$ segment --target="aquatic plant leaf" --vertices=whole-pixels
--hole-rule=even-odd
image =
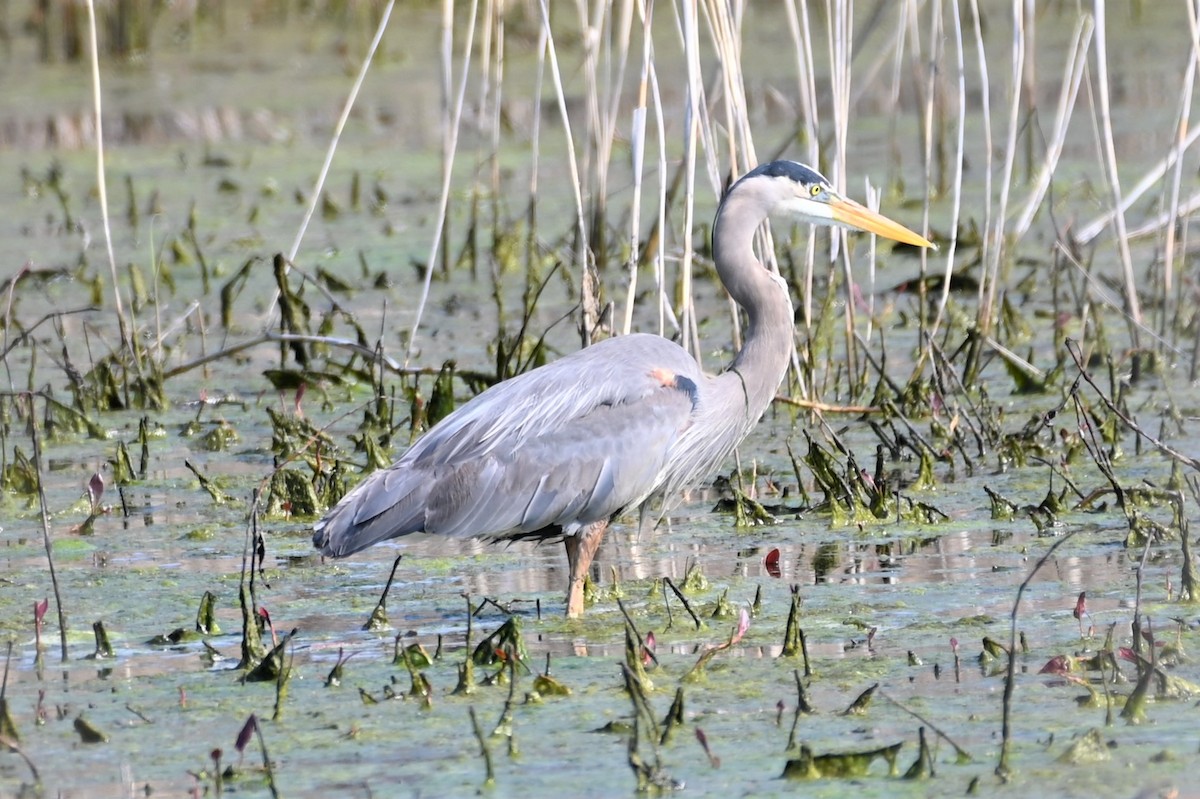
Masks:
[[[681,587],[684,592],[689,593],[700,593],[708,590],[709,582],[698,563],[693,563],[688,569]]]
[[[7,463],[0,477],[0,485],[6,493],[13,493],[26,496],[32,496],[36,494],[38,485],[38,476],[31,460],[19,447],[14,446],[12,460]]]
[[[166,634],[159,634],[154,636],[146,642],[148,645],[157,646],[166,646],[173,645],[201,640],[200,633],[180,627],[173,630]]]
[[[433,659],[422,644],[415,642],[404,648],[404,657],[409,665],[413,668],[421,669],[430,667],[433,663]]]
[[[216,504],[221,505],[234,501],[234,498],[227,494],[205,475],[193,464],[189,460],[185,459],[184,464],[193,474],[199,482],[202,489],[207,492]]]
[[[96,645],[95,650],[90,657],[94,659],[102,659],[113,658],[114,652],[107,631],[102,621],[97,620],[93,625],[93,628]]]
[[[802,746],[799,758],[788,761],[781,776],[787,779],[799,779],[804,780],[828,778],[843,779],[860,778],[866,776],[873,761],[879,758],[885,759],[890,764],[890,771],[894,772],[895,759],[904,742],[863,752],[851,753],[815,755],[809,746]]]
[[[210,591],[205,591],[199,606],[196,621],[196,632],[207,635],[220,635],[220,629],[216,621],[215,610],[216,596]]]
[[[554,696],[559,697],[571,695],[571,689],[553,677],[548,675],[538,675],[534,678],[533,685],[533,689],[542,696]]]
[[[105,487],[103,476],[99,470],[93,474],[88,483],[87,491],[92,514],[98,511]]]
[[[287,634],[280,639],[278,644],[264,657],[246,673],[243,679],[244,682],[261,682],[278,680],[284,671],[284,658],[287,646],[298,633],[298,629],[294,628]]]
[[[1099,729],[1095,728],[1076,740],[1057,758],[1057,762],[1069,765],[1081,765],[1106,761],[1110,759],[1111,755]]]
[[[108,735],[104,733],[88,721],[83,716],[79,716],[74,721],[73,727],[80,737],[82,743],[89,744],[107,743],[109,739]]]
[[[450,414],[455,409],[454,390],[454,374],[457,362],[451,359],[444,362],[434,384],[430,399],[425,409],[427,424],[431,427]]]
[[[782,574],[780,566],[780,552],[779,548],[774,548],[769,551],[764,560],[764,565],[767,572],[772,578],[781,578]]]
[[[662,731],[659,742],[663,747],[669,742],[675,729],[683,725],[684,719],[684,693],[682,687],[678,687],[671,705],[661,724]]]
[[[794,657],[800,654],[802,649],[801,640],[802,635],[799,624],[799,617],[802,600],[797,587],[792,587],[790,608],[786,624],[781,657]]]
[[[256,714],[251,713],[242,727],[239,732],[235,742],[235,748],[239,753],[243,753],[251,738],[257,730],[258,724]]]
[[[725,588],[719,596],[710,615],[713,619],[724,619],[731,618],[734,614],[734,609],[728,597],[729,588]]]
[[[475,692],[474,661],[469,657],[458,665],[458,677],[456,685],[452,692],[453,695],[469,695]]]
[[[1073,660],[1070,656],[1064,655],[1057,655],[1049,660],[1038,672],[1040,674],[1047,674],[1064,675],[1070,673],[1073,667]]]
[[[864,691],[843,711],[842,715],[861,715],[865,714],[869,707],[874,694],[880,685],[876,683]]]
[[[20,741],[20,736],[15,724],[7,697],[0,695],[0,738],[18,742]]]
[[[286,468],[277,470],[272,474],[264,513],[269,517],[294,518],[292,517],[308,518],[315,517],[321,508],[312,481],[297,469]]]
[[[479,643],[472,655],[472,661],[477,665],[485,666],[493,665],[502,660],[504,651],[513,651],[521,662],[527,658],[527,652],[521,634],[519,616],[510,616],[500,627]]]
[[[917,758],[903,776],[903,780],[918,780],[927,779],[933,776],[933,764],[932,755],[926,737],[924,727],[920,727],[919,732],[919,750]]]

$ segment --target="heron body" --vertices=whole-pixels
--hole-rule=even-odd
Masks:
[[[669,500],[713,474],[758,422],[784,378],[791,356],[794,312],[786,281],[760,265],[752,251],[753,234],[769,215],[782,212],[805,221],[863,229],[919,246],[931,246],[925,238],[837,194],[820,174],[795,162],[775,161],[749,172],[724,195],[713,228],[713,256],[723,285],[748,316],[743,346],[725,372],[710,377],[682,347],[659,336],[640,334],[612,338],[490,388],[451,413],[422,437],[393,465],[370,475],[314,526],[314,543],[326,556],[343,557],[387,539],[418,532],[464,538],[561,538],[566,545],[570,570],[567,615],[583,613],[583,581],[609,522],[655,498]]]

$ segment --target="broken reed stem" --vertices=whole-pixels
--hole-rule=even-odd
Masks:
[[[1082,378],[1098,395],[1108,410],[1119,418],[1124,425],[1153,446],[1160,452],[1171,459],[1200,472],[1200,460],[1186,455],[1166,444],[1140,427],[1135,420],[1120,410],[1110,397],[1099,388],[1084,365],[1083,358],[1077,342],[1068,338],[1065,343],[1066,348],[1076,365]]]
[[[1010,616],[1010,639],[1008,649],[1008,658],[1002,704],[1002,742],[1000,756],[995,772],[1002,781],[1007,781],[1012,773],[1009,761],[1011,738],[1011,707],[1015,684],[1017,624],[1020,604],[1023,594],[1034,577],[1060,546],[1070,540],[1081,528],[1077,528],[1066,533],[1051,545],[1038,561],[1019,587]]]
[[[261,723],[255,723],[255,732],[259,742],[263,765],[267,778],[267,783],[273,799],[279,799],[280,794],[275,781],[272,763],[265,740],[263,735]]]
[[[697,630],[701,629],[702,623],[682,593],[669,578],[664,576],[663,580],[681,602],[693,621]]]
[[[1046,154],[1037,172],[1034,185],[1023,209],[1013,224],[1012,235],[1017,239],[1022,238],[1028,231],[1036,214],[1049,190],[1061,155],[1078,93],[1086,68],[1094,26],[1091,16],[1084,14],[1078,19],[1065,69],[1053,130],[1047,144]]]
[[[30,770],[34,784],[40,788],[41,784],[40,775],[35,765],[29,756],[20,746],[18,742],[4,735],[0,734],[0,746],[6,747],[10,752],[18,754],[24,761]],[[39,789],[35,794],[41,793]]]
[[[907,707],[884,691],[880,691],[880,695],[890,703],[931,729],[936,735],[954,748],[958,757],[961,762],[969,762],[973,760],[971,755],[940,729],[920,714]]]
[[[495,784],[495,778],[492,760],[486,739],[479,724],[476,712],[474,706],[469,707],[469,713],[471,720],[474,734],[480,746],[480,753],[484,760],[485,766],[485,786],[491,786]]]
[[[40,430],[33,398],[42,394],[26,394],[27,408],[32,440],[34,465],[37,478],[37,487],[43,535],[43,539],[47,560],[49,574],[55,599],[60,632],[61,659],[64,663],[68,660],[67,627],[64,607],[55,569],[50,531],[50,519],[43,477],[42,451]]]
[[[403,553],[399,553],[395,559],[393,565],[379,599],[369,618],[374,619],[376,615],[381,613],[386,616],[386,600],[392,586],[399,565],[403,557]]]
[[[644,636],[640,632],[634,623],[627,609],[624,605],[622,600],[618,597],[617,602],[618,606],[627,624],[632,631],[637,640],[640,650],[649,654],[656,666],[660,664],[654,651],[647,647]],[[550,672],[547,664],[547,674]],[[546,657],[549,659],[549,652]]]
[[[260,489],[255,487],[252,493],[252,499],[244,546],[239,588],[239,601],[243,627],[240,668],[248,672],[265,657],[265,650],[258,627],[257,608],[255,593],[255,568],[259,535],[257,526],[259,509]]]

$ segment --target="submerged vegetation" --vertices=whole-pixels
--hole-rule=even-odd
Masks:
[[[1007,784],[1025,792],[1167,795],[1194,772],[1198,590],[1190,523],[1200,505],[1200,454],[1193,444],[1200,334],[1187,221],[1195,206],[1195,3],[898,2],[648,3],[404,3],[402,24],[387,2],[129,3],[2,2],[0,65],[28,64],[31,86],[54,85],[58,68],[121,87],[94,98],[14,87],[0,127],[2,302],[0,450],[4,560],[0,591],[8,654],[0,701],[0,793],[246,792],[367,794],[403,780],[416,794],[457,795],[489,786],[532,793],[791,792],[799,779],[832,796],[865,782],[919,795],[980,794]],[[865,175],[882,183],[866,195],[942,245],[934,254],[801,229],[763,233],[762,255],[794,288],[798,314],[794,364],[772,411],[726,473],[653,533],[608,541],[585,592],[595,611],[587,621],[561,621],[550,554],[464,543],[407,542],[341,563],[322,563],[308,544],[312,520],[470,395],[597,339],[641,329],[674,338],[714,371],[735,351],[743,323],[717,289],[705,222],[728,181],[775,154],[810,162],[853,195]],[[211,74],[180,78],[183,107],[145,110],[156,79],[206,65],[205,56],[232,65],[219,106],[205,105]],[[258,63],[235,55],[246,31],[280,36]]]

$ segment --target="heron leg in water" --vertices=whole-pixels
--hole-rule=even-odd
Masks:
[[[594,557],[608,525],[608,521],[601,521],[584,528],[574,535],[566,536],[564,540],[569,566],[569,587],[567,599],[567,618],[580,618],[584,611],[584,583]]]

